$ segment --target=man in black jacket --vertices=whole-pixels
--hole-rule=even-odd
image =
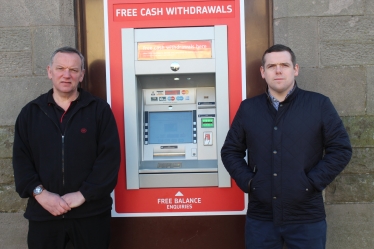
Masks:
[[[325,249],[326,237],[326,228],[325,213],[322,192],[347,165],[351,157],[352,151],[348,135],[341,120],[331,102],[325,95],[299,89],[294,78],[300,73],[294,53],[290,48],[283,45],[274,45],[265,51],[262,59],[261,74],[267,84],[266,93],[243,101],[240,106],[233,121],[221,151],[222,160],[226,168],[239,187],[245,192],[249,194],[249,200],[246,221],[246,249],[282,249],[284,243],[291,249]]]
[[[13,162],[16,190],[22,198],[29,198],[24,216],[29,220],[28,244],[31,249],[41,248],[64,249],[67,243],[73,244],[75,248],[100,249],[109,248],[110,223],[112,200],[110,195],[116,185],[120,161],[120,149],[118,132],[115,120],[109,105],[104,101],[92,95],[77,86],[84,78],[84,58],[78,50],[70,47],[63,47],[55,51],[47,68],[48,76],[52,82],[52,89],[29,103],[21,110],[15,125],[15,134],[13,152]]]

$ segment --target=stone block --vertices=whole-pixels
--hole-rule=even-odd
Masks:
[[[374,116],[352,116],[348,117],[342,117],[343,122],[349,135],[350,139],[350,141],[353,147],[370,148],[374,148]]]
[[[315,92],[319,92],[320,91],[318,86],[319,84],[318,79],[319,81],[319,73],[321,69],[319,69],[312,67],[300,67],[299,70],[299,74],[296,78],[296,81],[299,87],[302,89]]]
[[[2,27],[19,27],[45,25],[74,25],[74,0],[51,0],[47,1],[43,0],[23,1],[18,0],[12,1],[4,0],[0,0],[0,4],[2,11],[1,10],[0,21]]]
[[[283,44],[289,46],[294,52],[296,56],[296,60],[300,67],[317,67],[319,63],[318,52],[319,52],[318,41],[319,43],[318,34],[318,22],[317,18],[289,18],[285,19],[279,19],[274,21],[274,44]]]
[[[339,115],[343,116],[352,115],[361,115],[365,113],[366,93],[366,84],[365,69],[362,67],[349,67],[345,68],[328,68],[322,69],[318,71],[318,90],[323,94],[329,96],[336,109],[338,110]]]
[[[25,1],[16,1],[0,0],[1,12],[0,18],[0,22],[2,27],[15,27],[28,26],[30,23],[30,12],[28,8],[25,4]]]
[[[371,52],[374,50],[374,41],[341,41],[330,41],[324,42],[323,40],[320,44],[320,60],[321,66],[325,67],[332,66],[355,66],[370,65],[374,64],[374,53]]]
[[[12,159],[1,159],[0,157],[0,184],[14,184],[14,177],[12,163]],[[1,144],[1,140],[0,142]]]
[[[11,158],[12,156],[12,152],[14,136],[14,126],[0,126],[0,158]]]
[[[327,205],[325,206],[327,217],[327,242],[326,249],[370,249],[374,248],[374,237],[372,236],[374,233],[374,203],[369,204],[347,204]]]
[[[326,188],[325,195],[325,201],[327,204],[346,203],[374,203],[374,174],[341,174]]]
[[[367,104],[366,111],[368,115],[374,115],[374,66],[368,66],[366,67],[367,73]]]
[[[31,33],[29,28],[11,28],[13,29],[5,28],[7,29],[0,28],[0,52],[7,51],[17,52],[20,51],[27,51],[31,49]]]
[[[0,77],[0,114],[0,124],[4,126],[7,125],[14,125],[17,117],[20,111],[25,104],[51,89],[52,85],[51,81],[45,76],[43,77],[17,77],[13,78],[9,77]],[[46,76],[46,70],[45,73]]]
[[[75,47],[76,41],[75,37],[76,31],[74,26],[50,26],[46,27],[39,27],[34,30],[34,36],[33,65],[33,73],[36,75],[46,75],[46,68],[50,61],[50,57],[53,52],[58,48],[65,46],[70,46]]]
[[[0,237],[0,247],[6,249],[27,249],[27,243],[28,221],[23,216],[23,212],[18,213],[0,213],[0,231],[1,229]]]
[[[319,22],[319,27],[320,37],[321,41],[348,41],[348,40],[361,42],[366,41],[371,41],[374,37],[374,33],[372,29],[374,25],[374,18],[365,16],[346,16],[342,17],[326,18],[321,18]]]
[[[283,1],[285,0],[273,0],[273,4],[274,18],[290,17],[307,16],[324,16],[347,15],[363,15],[365,6],[364,3],[366,1],[344,0],[336,0],[332,1],[320,0],[309,1],[291,0]]]
[[[14,184],[11,185],[0,185],[0,213],[5,212],[22,212],[25,210],[28,198],[22,198],[16,193]]]
[[[73,25],[77,24],[75,22],[75,0],[59,0],[60,6],[60,13],[61,23],[65,25]]]
[[[24,76],[31,75],[32,73],[32,68],[31,51],[27,51],[23,52],[0,52],[0,75],[4,77],[5,76]]]
[[[321,93],[329,97],[340,115],[342,116],[355,115],[364,115],[366,110],[366,77],[365,68],[361,67],[347,67],[345,68],[301,68],[299,74],[296,79],[300,88]]]
[[[352,157],[350,162],[345,169],[344,168],[343,174],[374,174],[374,148],[353,148],[353,150]]]
[[[41,0],[34,0],[32,1],[24,1],[27,7],[30,12],[30,21],[31,25],[74,25],[74,0],[51,0],[47,1]]]
[[[374,13],[374,1],[365,1],[365,15],[373,15]]]

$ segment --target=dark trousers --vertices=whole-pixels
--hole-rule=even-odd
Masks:
[[[110,212],[106,212],[105,214],[85,218],[73,219],[66,219],[47,221],[35,221],[29,220],[29,229],[27,242],[28,242],[29,249],[64,249],[68,243],[70,249],[72,245],[76,249],[106,249],[109,247],[110,233]]]
[[[246,249],[283,249],[283,244],[287,245],[287,249],[325,249],[327,226],[325,220],[315,223],[293,224],[278,226],[274,226],[273,222],[256,220],[246,217],[245,238]]]

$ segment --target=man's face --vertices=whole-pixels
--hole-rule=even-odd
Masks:
[[[77,92],[77,88],[79,83],[83,80],[84,74],[84,70],[81,70],[81,60],[78,54],[74,53],[64,53],[58,52],[54,57],[52,65],[47,67],[48,77],[52,80],[54,93],[61,94],[73,94]]]
[[[299,67],[297,64],[293,66],[290,53],[286,51],[276,52],[269,53],[265,55],[265,65],[260,67],[261,74],[263,79],[267,82],[270,92],[274,97],[278,97],[285,98],[287,94],[292,88],[294,84],[295,80],[295,76],[297,76],[299,71]],[[280,99],[278,100],[282,101],[285,99]]]

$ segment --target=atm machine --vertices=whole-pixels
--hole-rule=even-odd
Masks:
[[[126,165],[126,184],[128,189],[183,187],[231,187],[231,179],[223,165],[220,156],[220,151],[229,128],[228,71],[227,32],[227,26],[223,25],[204,27],[166,28],[139,29],[127,28],[122,29],[122,48],[124,96],[124,114]]]

